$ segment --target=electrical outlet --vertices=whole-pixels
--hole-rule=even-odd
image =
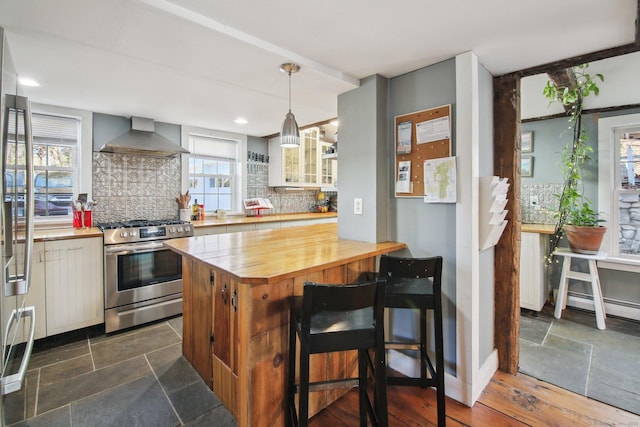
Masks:
[[[539,204],[538,197],[537,195],[533,195],[529,197],[529,207],[534,209],[535,210],[540,210],[541,208]]]
[[[362,198],[354,198],[354,214],[357,215],[361,215],[363,214],[362,209]]]

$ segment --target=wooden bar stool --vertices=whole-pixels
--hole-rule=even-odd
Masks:
[[[387,385],[398,385],[419,386],[423,388],[432,387],[436,388],[437,398],[438,426],[446,426],[443,335],[442,312],[441,283],[443,260],[441,256],[426,258],[405,258],[382,255],[380,259],[380,278],[387,281],[385,297],[385,307],[394,308],[419,310],[420,323],[418,336],[414,342],[396,342],[387,340],[385,344],[386,350],[411,350],[419,352],[420,362],[420,378],[392,376],[387,377]],[[427,310],[433,310],[435,351],[435,369],[427,353],[427,338],[426,315]]]
[[[385,282],[376,280],[348,285],[325,285],[308,282],[304,284],[303,295],[290,297],[290,324],[287,403],[289,411],[287,419],[287,426],[308,426],[309,392],[334,389],[340,387],[359,387],[359,396],[360,426],[367,427],[367,416],[374,426],[388,426],[384,340],[384,306]],[[340,378],[310,383],[310,354],[358,350],[358,378]],[[374,367],[374,398],[372,403],[367,392],[368,369],[370,365]],[[299,380],[296,384],[296,337],[300,343],[298,366]],[[375,365],[370,362],[369,349],[375,349]],[[299,396],[298,408],[296,411],[295,394]]]
[[[554,313],[554,318],[561,319],[562,309],[566,309],[569,279],[584,281],[591,284],[593,297],[594,309],[596,316],[596,324],[598,329],[603,330],[607,329],[605,321],[606,315],[596,262],[606,257],[606,253],[602,252],[595,254],[584,254],[573,252],[569,249],[565,248],[559,248],[554,251],[554,255],[564,257],[562,270]],[[585,273],[571,270],[571,262],[573,258],[584,259],[588,261],[589,273]]]

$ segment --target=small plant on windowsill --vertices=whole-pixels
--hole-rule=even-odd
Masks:
[[[582,253],[594,253],[598,251],[606,228],[599,226],[601,220],[593,209],[591,200],[584,196],[584,189],[583,182],[585,165],[591,160],[592,147],[587,144],[588,136],[582,125],[584,99],[592,94],[597,96],[599,92],[597,80],[604,81],[603,74],[596,74],[592,75],[586,72],[589,63],[568,69],[564,75],[549,80],[544,88],[543,93],[550,103],[559,102],[563,105],[569,116],[570,129],[572,133],[572,140],[564,147],[561,158],[561,168],[563,176],[563,185],[562,192],[557,195],[559,201],[558,209],[554,214],[556,221],[555,231],[550,240],[549,254],[545,259],[547,265],[551,262],[563,234],[567,235],[571,250]],[[585,247],[579,243],[580,237],[574,233],[588,234],[588,242]]]

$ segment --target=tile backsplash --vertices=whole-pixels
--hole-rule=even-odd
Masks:
[[[181,171],[180,158],[160,158],[148,156],[93,152],[93,198],[97,204],[94,208],[94,223],[108,222],[139,219],[178,219],[178,211],[175,199],[180,193]]]
[[[178,219],[178,211],[175,199],[180,193],[181,171],[180,158],[159,158],[148,156],[93,152],[93,198],[97,203],[94,209],[94,223],[99,223],[138,219]],[[273,187],[268,187],[268,163],[249,162],[247,166],[247,198],[261,197],[270,199],[275,208],[262,214],[298,213],[311,211],[317,204],[317,190],[304,190],[299,192],[285,193],[277,193]],[[327,199],[338,193],[332,192],[324,192]]]
[[[522,218],[522,223],[545,224],[555,224],[553,212],[558,206],[558,199],[556,195],[560,193],[562,189],[562,184],[534,184],[525,185],[521,185],[521,196]],[[537,205],[533,206],[531,202],[532,198],[537,198]]]

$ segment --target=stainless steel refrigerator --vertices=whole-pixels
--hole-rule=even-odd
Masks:
[[[35,320],[35,308],[24,303],[31,284],[31,262],[33,247],[33,219],[34,209],[33,186],[33,156],[30,107],[29,100],[19,92],[18,77],[7,45],[5,30],[0,27],[0,73],[2,77],[0,81],[0,128],[2,139],[0,154],[2,161],[2,180],[3,198],[0,204],[1,248],[0,256],[3,263],[0,296],[0,318],[2,322],[0,329],[2,349],[0,408],[0,426],[4,426],[9,412],[5,406],[11,395],[21,390],[24,386],[25,377],[34,342]]]

